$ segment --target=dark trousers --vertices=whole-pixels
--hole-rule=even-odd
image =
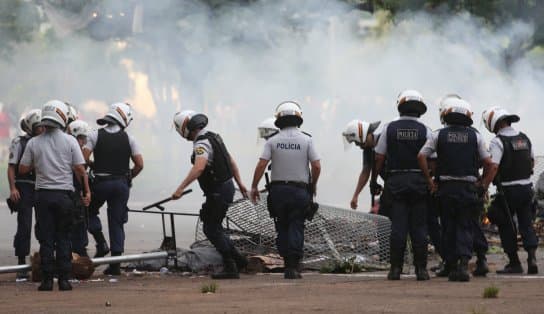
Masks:
[[[473,230],[473,247],[474,251],[478,254],[486,254],[489,248],[488,246],[488,242],[483,231],[481,227],[480,216],[479,216],[472,220]]]
[[[30,254],[32,223],[32,209],[34,206],[35,195],[34,188],[34,184],[20,182],[22,183],[16,183],[16,186],[19,191],[21,197],[18,204],[17,221],[17,230],[14,239],[13,245],[15,249],[15,255],[19,257],[24,257]]]
[[[231,258],[231,253],[234,249],[234,245],[227,234],[226,234],[222,225],[223,220],[225,217],[230,203],[232,203],[234,195],[234,185],[231,179],[228,181],[215,187],[211,187],[205,191],[206,199],[200,212],[200,218],[203,223],[203,232],[219,253],[224,257]]]
[[[430,195],[428,197],[427,220],[427,226],[429,238],[431,243],[434,247],[437,254],[444,260],[444,256],[442,250],[442,233],[441,226],[439,220],[439,205],[436,198]]]
[[[120,254],[124,252],[124,246],[125,238],[124,225],[128,220],[128,209],[127,205],[129,197],[129,186],[126,178],[120,178],[116,179],[106,180],[96,182],[93,186],[93,204],[89,207],[93,209],[90,213],[89,222],[89,232],[92,234],[97,231],[101,231],[102,227],[98,215],[98,209],[102,204],[107,203],[107,209],[108,227],[111,252]]]
[[[85,221],[79,221],[73,228],[71,236],[72,250],[76,253],[81,256],[87,256],[87,251],[86,249],[88,245],[87,222]]]
[[[442,181],[440,185],[438,193],[440,200],[441,211],[442,211],[441,219],[443,231],[443,242],[444,246],[443,251],[447,262],[454,264],[461,258],[471,259],[473,251],[473,235],[475,228],[475,221],[480,212],[478,206],[478,198],[475,185],[469,182],[451,181]]]
[[[47,277],[53,276],[56,271],[60,277],[68,277],[71,271],[71,256],[70,233],[72,225],[72,214],[74,210],[74,203],[67,191],[53,191],[49,190],[45,191],[41,190],[36,192],[36,215],[39,226],[38,230],[39,234],[41,266],[42,273]]]
[[[519,231],[522,237],[523,245],[526,250],[536,248],[538,244],[538,241],[532,224],[534,219],[532,203],[533,194],[532,185],[517,185],[513,186],[504,186],[504,195],[512,216],[516,215],[518,223]],[[507,218],[507,223],[498,226],[502,245],[506,254],[512,254],[517,252],[517,230],[513,230],[512,226]]]
[[[389,188],[387,184],[385,182],[383,190],[380,196],[379,203],[379,207],[378,214],[389,218],[390,216],[391,209],[392,205],[392,196]]]
[[[279,253],[283,258],[292,257],[299,259],[303,258],[305,220],[305,210],[308,206],[311,200],[311,196],[307,189],[289,185],[272,185],[270,188],[270,204],[272,208],[270,209],[275,217],[275,226],[277,234],[276,243]]]
[[[426,220],[427,216],[427,189],[425,181],[422,175],[417,173],[404,173],[393,175],[389,177],[386,183],[390,189],[392,197],[392,204],[390,216],[391,222],[391,247],[392,259],[401,259],[391,263],[401,263],[406,246],[408,233],[410,236],[411,242],[414,252],[419,250],[426,249],[427,243],[427,224]]]

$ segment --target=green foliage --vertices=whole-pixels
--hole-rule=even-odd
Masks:
[[[497,298],[500,290],[498,287],[495,286],[485,287],[483,294],[483,298],[488,299],[493,298]]]
[[[216,293],[217,289],[218,289],[218,285],[214,282],[206,284],[205,284],[201,286],[201,293],[205,294],[210,293]]]

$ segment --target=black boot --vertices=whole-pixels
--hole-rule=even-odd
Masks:
[[[231,251],[232,257],[234,260],[236,264],[236,266],[239,272],[246,270],[246,269],[248,265],[248,261],[246,257],[242,254],[235,248],[234,247]]]
[[[442,266],[437,270],[436,275],[438,277],[448,277],[449,274],[452,268],[449,262],[443,261],[440,266]]]
[[[69,278],[66,276],[59,276],[58,281],[58,285],[59,291],[68,291],[72,290],[72,287],[70,283],[67,278]]]
[[[211,277],[213,279],[219,279],[217,280],[226,279],[238,279],[240,278],[238,270],[236,264],[234,260],[231,256],[225,256],[224,254],[223,258],[223,262],[224,266],[222,272],[212,274]]]
[[[459,261],[457,260],[447,261],[446,268],[448,269],[448,273],[447,278],[448,276],[448,281],[452,281],[453,282],[458,281],[458,271],[459,265],[458,267]]]
[[[121,263],[112,263],[105,269],[103,273],[104,275],[117,276],[121,275],[120,264]],[[123,253],[113,252],[112,252],[111,256],[121,256],[122,254]]]
[[[400,280],[401,275],[404,256],[403,256],[404,251],[403,249],[401,253],[399,253],[395,250],[392,249],[390,253],[390,270],[387,277],[388,280]]]
[[[430,280],[430,277],[427,270],[427,251],[426,247],[421,247],[423,248],[414,248],[414,260],[415,272],[417,281],[423,281]]]
[[[53,289],[53,277],[49,274],[42,273],[42,277],[40,286],[38,288],[39,291],[52,291]]]
[[[96,242],[96,252],[94,258],[98,258],[103,257],[109,253],[110,251],[109,247],[102,232],[96,232],[92,234]]]
[[[497,270],[496,273],[505,275],[512,274],[521,274],[523,273],[523,269],[520,262],[517,252],[513,252],[515,253],[510,253],[508,254],[509,258],[509,263],[501,270]]]
[[[298,271],[297,269],[298,261],[298,257],[293,256],[289,256],[284,258],[284,279],[301,279],[302,277]]]
[[[476,269],[472,272],[473,276],[478,277],[486,277],[487,273],[489,273],[489,269],[488,266],[485,252],[479,252],[477,254]]]
[[[16,275],[16,279],[20,280],[29,279],[28,271],[18,271]],[[18,265],[26,265],[26,257],[24,256],[19,256],[18,259]]]
[[[457,281],[463,282],[467,282],[470,281],[470,277],[468,269],[468,263],[469,259],[466,257],[461,257],[457,268],[457,272],[456,276]]]
[[[527,274],[538,274],[538,268],[536,260],[536,249],[534,248],[532,248],[527,250],[528,255],[527,262],[528,267]]]

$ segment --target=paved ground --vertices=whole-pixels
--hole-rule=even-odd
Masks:
[[[430,282],[417,282],[413,276],[404,276],[400,282],[385,281],[385,273],[369,273],[357,275],[337,275],[305,274],[304,279],[299,281],[286,281],[278,274],[243,275],[241,280],[215,281],[219,287],[215,294],[201,294],[201,287],[212,282],[209,278],[174,275],[161,276],[155,273],[139,277],[124,275],[116,282],[110,282],[108,278],[97,276],[101,281],[77,283],[72,292],[37,292],[35,283],[15,283],[11,274],[0,275],[0,304],[3,313],[31,312],[52,313],[96,312],[115,313],[164,313],[169,312],[192,313],[288,313],[315,312],[338,313],[542,313],[544,298],[544,276],[491,277],[483,279],[474,279],[468,283],[451,283],[444,279],[433,278]],[[481,296],[485,288],[493,285],[500,289],[498,299],[485,299]],[[107,301],[111,303],[111,307],[106,306]]]

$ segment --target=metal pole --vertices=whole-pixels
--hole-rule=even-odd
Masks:
[[[146,260],[152,260],[168,258],[168,252],[164,251],[147,253],[138,254],[110,257],[96,258],[92,259],[93,264],[98,265],[114,263],[119,263],[139,261]],[[0,267],[0,273],[14,273],[20,271],[30,271],[32,267],[28,264],[26,265],[4,266]]]

